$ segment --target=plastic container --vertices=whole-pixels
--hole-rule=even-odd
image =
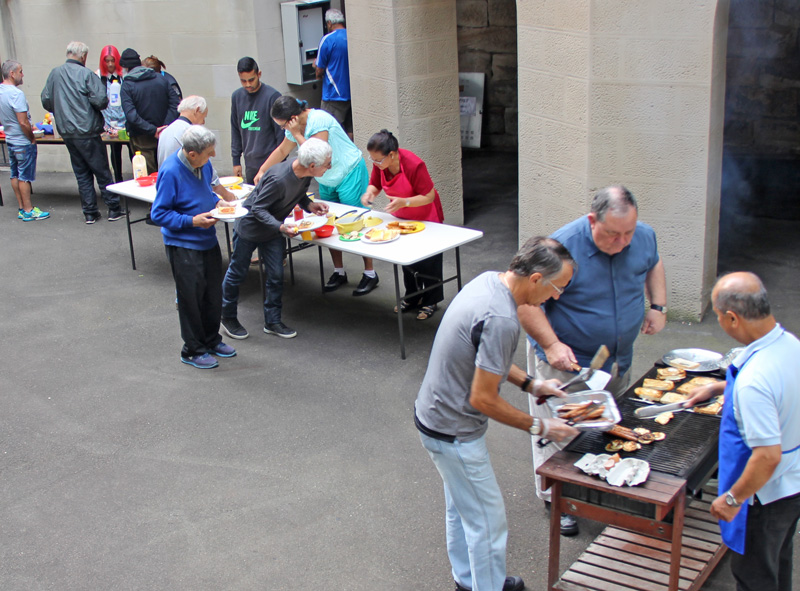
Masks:
[[[303,210],[299,206],[295,206],[293,211],[294,219],[295,220],[302,220],[304,216],[304,214]]]
[[[145,187],[154,185],[156,181],[155,177],[147,176],[143,176],[135,179],[139,186]]]
[[[136,151],[135,155],[132,160],[133,173],[134,179],[137,179],[148,175],[145,157],[141,153],[140,151]]]
[[[116,107],[121,106],[121,101],[120,96],[121,86],[119,82],[115,80],[111,84],[109,88],[109,106]]]
[[[333,233],[334,227],[333,225],[325,225],[320,227],[315,230],[317,237],[324,238],[330,237]]]

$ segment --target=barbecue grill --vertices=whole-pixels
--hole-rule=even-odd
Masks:
[[[612,438],[600,432],[588,431],[581,434],[567,447],[550,458],[537,471],[543,478],[543,486],[552,490],[547,590],[572,591],[579,589],[646,589],[654,591],[698,591],[725,552],[715,520],[708,514],[708,502],[694,501],[699,507],[687,510],[687,492],[697,496],[716,468],[720,417],[685,412],[677,412],[667,426],[636,417],[634,413],[643,403],[632,399],[645,378],[656,378],[659,363],[616,400],[624,426],[630,428],[642,427],[666,433],[667,437],[632,453],[618,452],[622,457],[635,457],[649,462],[651,469],[647,482],[635,487],[614,487],[597,477],[584,474],[573,465],[585,453],[602,454]],[[603,533],[560,578],[560,513],[566,513],[610,524]]]
[[[720,425],[720,417],[698,414],[684,411],[675,413],[673,419],[666,425],[661,425],[650,419],[641,419],[635,416],[634,411],[644,404],[636,401],[635,388],[640,387],[645,379],[656,377],[657,368],[665,366],[660,362],[625,392],[617,401],[622,419],[621,424],[632,429],[642,427],[655,431],[662,431],[667,435],[665,440],[642,446],[641,450],[631,453],[619,451],[621,457],[631,457],[647,461],[651,470],[686,479],[688,492],[695,496],[700,496],[702,487],[715,471],[717,463],[717,444]],[[652,518],[654,506],[614,495],[610,495],[566,483],[563,488],[563,496]],[[585,431],[566,447],[567,452],[602,454],[612,437],[597,431]],[[720,377],[719,371],[707,375]]]

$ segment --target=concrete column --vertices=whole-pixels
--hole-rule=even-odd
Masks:
[[[705,310],[716,271],[724,104],[725,61],[729,0],[640,0],[527,0],[518,2],[520,218],[520,241],[537,234],[546,234],[587,212],[594,191],[612,183],[624,183],[639,199],[641,220],[655,227],[667,273],[671,317],[698,319]]]
[[[414,152],[425,161],[442,200],[447,222],[459,224],[463,222],[460,133],[459,126],[456,15],[455,0],[347,0],[347,23],[355,142],[363,151],[370,136],[384,127],[396,134],[401,146]]]

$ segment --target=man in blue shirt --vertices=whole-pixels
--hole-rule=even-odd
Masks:
[[[528,334],[528,372],[539,379],[570,379],[578,368],[587,366],[600,345],[606,345],[611,354],[603,369],[609,371],[616,362],[619,375],[608,384],[607,389],[618,394],[625,390],[629,382],[634,342],[639,333],[655,334],[664,327],[666,319],[666,279],[663,265],[658,254],[655,234],[651,227],[638,221],[638,206],[634,197],[624,186],[613,186],[600,190],[594,197],[590,213],[562,227],[551,236],[566,246],[573,255],[580,271],[557,300],[551,300],[541,308],[523,307],[519,313],[521,325]],[[567,443],[543,447],[533,444],[533,459],[535,469]],[[578,534],[577,522],[570,516],[562,517],[562,535]],[[531,413],[544,419],[550,416],[545,406],[531,403]],[[541,479],[536,475],[537,496],[546,502],[550,501],[550,492],[541,490]],[[645,292],[651,305],[645,314]]]
[[[178,301],[178,312],[182,338],[184,342],[180,358],[181,362],[202,369],[218,367],[216,357],[234,357],[237,351],[223,342],[219,332],[222,301],[221,287],[223,274],[221,254],[217,239],[215,225],[217,220],[214,214],[218,198],[211,190],[213,168],[209,159],[215,155],[216,138],[212,132],[201,125],[193,125],[187,129],[181,139],[183,147],[166,159],[158,175],[155,198],[151,211],[151,219],[156,225],[161,226],[164,244],[175,282]]]
[[[326,25],[329,33],[322,38],[319,44],[317,57],[315,61],[316,77],[323,80],[321,108],[331,114],[352,138],[352,121],[347,36],[343,15],[338,9],[329,9],[325,15]]]
[[[35,179],[37,149],[27,101],[24,94],[18,87],[23,84],[23,67],[18,61],[8,60],[2,64],[2,75],[3,81],[0,85],[0,122],[4,127],[11,172],[11,185],[18,202],[18,218],[27,221],[46,219],[51,215],[32,206],[31,199],[31,184]]]
[[[800,365],[800,341],[781,327],[771,313],[766,290],[756,274],[739,272],[726,275],[719,279],[712,293],[713,309],[720,325],[727,334],[746,346],[729,367],[726,383],[718,383],[695,390],[689,403],[694,404],[725,393],[719,441],[719,495],[711,504],[710,513],[719,520],[723,540],[731,550],[731,570],[737,583],[737,591],[791,591],[793,539],[800,516]]]

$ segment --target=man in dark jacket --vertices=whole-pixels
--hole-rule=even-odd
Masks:
[[[105,148],[100,137],[105,122],[101,113],[108,105],[106,89],[100,78],[85,66],[88,48],[83,42],[71,42],[67,47],[65,64],[53,69],[41,94],[41,101],[44,109],[54,114],[57,131],[62,137],[70,155],[71,162],[78,184],[86,224],[94,224],[100,217],[94,185],[95,177],[103,199],[108,207],[108,221],[115,221],[123,218],[118,197],[107,190],[106,186],[113,183]]]
[[[121,99],[126,118],[126,128],[130,136],[133,149],[144,155],[149,173],[159,170],[156,156],[159,133],[178,117],[177,108],[179,101],[177,94],[172,91],[166,79],[152,69],[141,66],[140,56],[135,50],[128,48],[121,54],[120,65],[128,73],[124,76],[121,92]]]

